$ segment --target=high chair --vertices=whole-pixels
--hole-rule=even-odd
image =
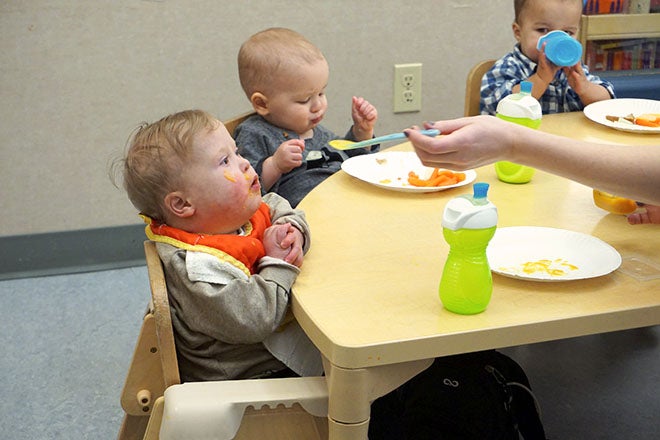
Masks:
[[[249,111],[223,122],[227,130],[232,137],[234,137],[234,133],[238,125],[239,125],[244,121],[251,116],[257,113],[254,111]]]
[[[466,87],[464,111],[464,116],[474,116],[480,114],[480,90],[482,77],[494,64],[496,60],[490,59],[478,63],[469,71],[466,82]]]
[[[151,291],[151,300],[143,322],[121,397],[121,404],[126,413],[117,440],[158,439],[180,439],[193,440],[197,438],[225,440],[327,439],[327,389],[325,377],[313,377],[180,383],[180,379],[165,279],[161,262],[154,242],[145,240],[144,247]]]

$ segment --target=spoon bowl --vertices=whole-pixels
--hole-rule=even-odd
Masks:
[[[329,142],[330,146],[338,150],[347,150],[366,147],[372,145],[392,141],[404,139],[406,135],[402,132],[400,132],[373,138],[359,142],[355,142],[342,139],[336,139]],[[428,136],[434,137],[440,134],[440,131],[436,129],[429,129],[425,130],[422,130],[421,133]]]

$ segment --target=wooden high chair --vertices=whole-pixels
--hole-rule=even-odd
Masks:
[[[324,377],[315,377],[202,382],[181,384],[180,379],[164,272],[154,241],[145,241],[144,246],[151,291],[151,300],[143,322],[121,397],[121,405],[126,413],[117,440],[158,439],[193,439],[198,438],[254,440],[298,439],[328,439],[327,416],[327,387]]]
[[[257,113],[254,111],[249,111],[223,122],[227,130],[232,137],[234,137],[234,133],[238,125],[239,125],[244,121],[251,116]]]
[[[482,77],[494,64],[496,60],[490,59],[478,63],[469,71],[466,82],[465,104],[464,109],[464,116],[474,116],[480,114],[480,90]]]

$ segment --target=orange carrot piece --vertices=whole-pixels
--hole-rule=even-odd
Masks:
[[[635,124],[642,126],[653,127],[655,128],[660,127],[660,114],[642,114],[635,118]]]
[[[412,171],[408,173],[408,183],[414,186],[425,187],[432,187],[453,185],[465,180],[465,174],[451,171],[449,170],[440,170],[435,168],[428,179],[421,179],[417,174]]]

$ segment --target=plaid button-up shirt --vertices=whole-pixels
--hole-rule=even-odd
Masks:
[[[524,55],[517,44],[512,51],[496,62],[493,66],[484,76],[482,80],[480,105],[481,113],[495,115],[498,102],[506,96],[512,93],[512,87],[525,80],[535,73],[537,64]],[[583,110],[584,106],[576,92],[569,86],[567,77],[561,68],[542,96],[539,100],[543,114],[577,111]],[[587,67],[583,65],[584,73],[589,81],[602,86],[607,89],[613,99],[615,96],[612,84],[594,75],[590,74]]]

